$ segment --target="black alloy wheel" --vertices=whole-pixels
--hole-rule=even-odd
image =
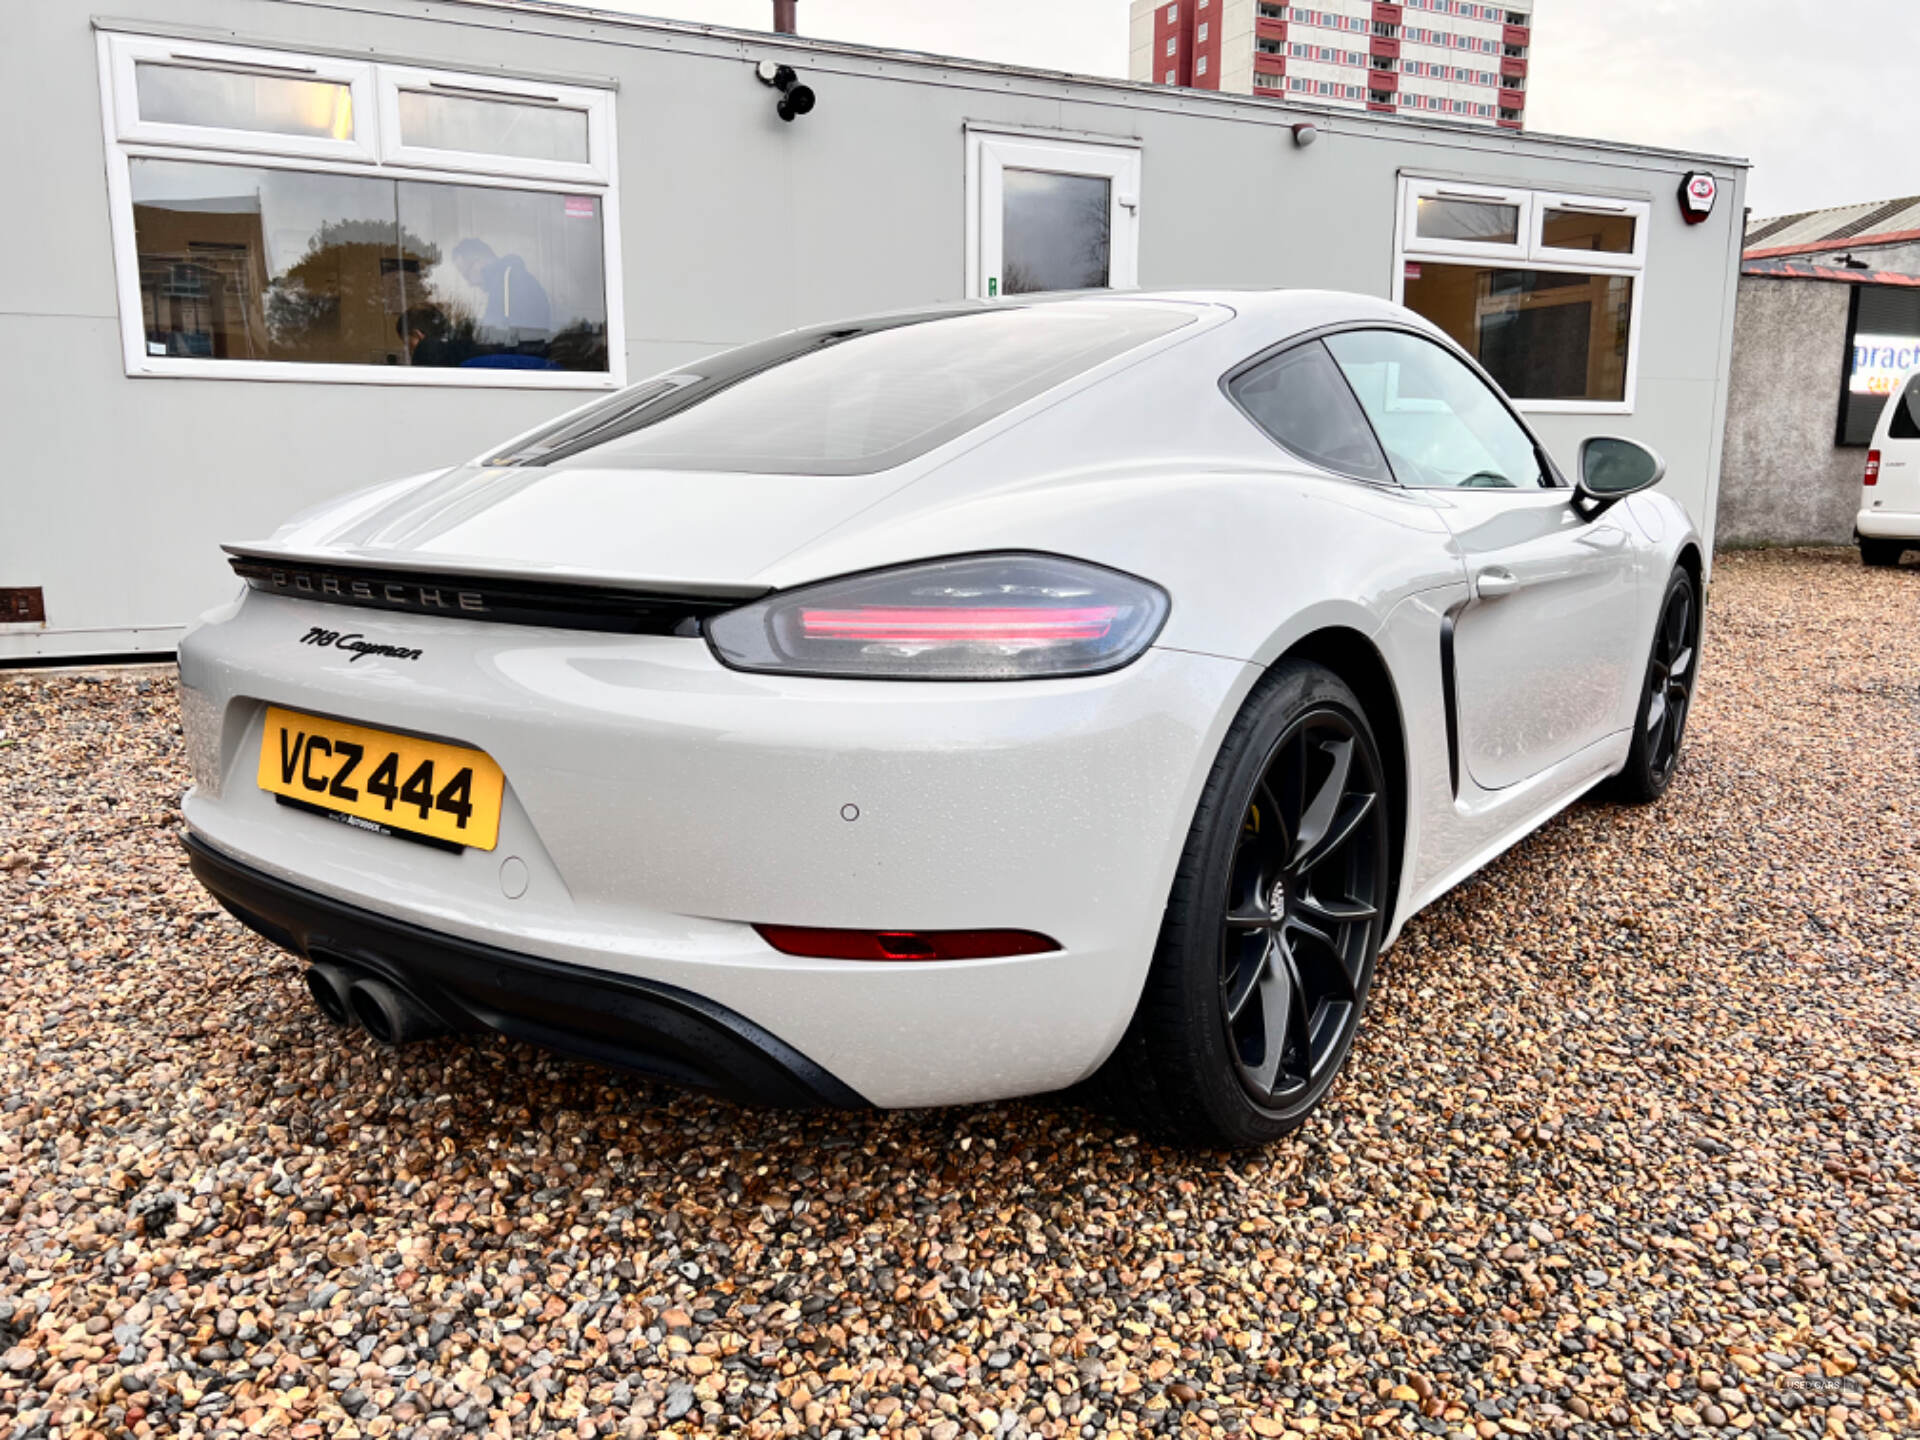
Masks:
[[[1259,682],[1230,727],[1201,794],[1174,879],[1156,949],[1133,1021],[1092,1088],[1133,1122],[1181,1143],[1237,1148],[1264,1144],[1300,1127],[1331,1088],[1347,1057],[1361,1019],[1390,908],[1392,797],[1367,713],[1349,685],[1322,665],[1295,660],[1280,663]]]
[[[1685,569],[1676,569],[1668,583],[1655,633],[1628,760],[1610,787],[1615,798],[1631,803],[1647,803],[1663,795],[1677,770],[1698,669],[1701,612],[1694,580]]]
[[[1687,727],[1687,705],[1693,698],[1693,664],[1697,648],[1693,640],[1699,628],[1694,621],[1693,585],[1676,585],[1667,592],[1667,604],[1653,638],[1653,671],[1647,678],[1647,757],[1663,787],[1673,776],[1673,767],[1680,761],[1680,740]]]
[[[1298,717],[1271,749],[1260,781],[1245,809],[1230,871],[1221,929],[1220,966],[1221,1012],[1241,1082],[1261,1107],[1289,1111],[1344,1054],[1359,1018],[1372,957],[1371,938],[1383,905],[1384,866],[1379,863],[1383,785],[1370,745],[1363,745],[1353,720],[1339,709],[1326,706]]]

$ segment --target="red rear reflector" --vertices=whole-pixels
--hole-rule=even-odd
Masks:
[[[1088,641],[1106,638],[1118,611],[1112,605],[1076,608],[1006,607],[862,607],[851,609],[803,609],[802,629],[806,638],[904,644],[991,643],[995,644]]]
[[[1019,930],[972,930],[882,931],[765,925],[753,927],[774,949],[790,955],[853,960],[902,961],[979,959],[1043,953],[1060,949],[1056,941],[1034,932]]]
[[[1881,452],[1872,449],[1868,454],[1863,482],[1863,486],[1872,486],[1876,485],[1881,466]]]

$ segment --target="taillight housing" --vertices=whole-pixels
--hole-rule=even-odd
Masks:
[[[1871,487],[1877,484],[1881,466],[1881,453],[1877,450],[1870,450],[1867,457],[1863,482],[1863,486]]]
[[[1018,680],[1097,674],[1127,665],[1149,646],[1167,617],[1170,601],[1162,589],[1137,577],[1077,560],[1041,554],[996,554],[925,562],[849,576],[772,595],[706,621],[705,634],[718,659],[734,669],[831,677],[973,681]]]
[[[785,954],[803,957],[874,961],[924,961],[1004,958],[1052,952],[1061,948],[1052,938],[1032,931],[1004,929],[978,930],[876,931],[756,924],[755,929],[771,947]]]

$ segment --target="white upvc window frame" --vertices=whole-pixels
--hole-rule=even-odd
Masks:
[[[1003,225],[988,225],[988,217],[1003,218],[1002,174],[1009,168],[1104,178],[1110,182],[1108,288],[1114,291],[1137,289],[1141,151],[1138,141],[1101,136],[978,128],[967,126],[965,289],[969,298],[1001,298]]]
[[[102,30],[98,42],[109,206],[125,373],[132,377],[489,389],[612,391],[627,384],[618,173],[611,91],[317,56],[301,52],[164,39]],[[593,196],[600,205],[609,369],[599,372],[351,364],[148,355],[132,202],[132,161],[140,158],[358,176],[380,180],[461,183],[496,189]],[[352,83],[355,133],[351,143],[272,133],[158,124],[139,120],[133,66],[142,59],[251,62],[264,72]],[[397,92],[423,74],[456,85],[463,92],[550,96],[580,107],[590,103],[588,165],[401,147]]]
[[[1652,206],[1649,200],[1401,175],[1400,180],[1391,291],[1394,302],[1405,304],[1406,266],[1426,262],[1442,264],[1473,263],[1557,273],[1621,275],[1632,279],[1626,364],[1622,400],[1546,399],[1510,397],[1516,409],[1531,414],[1630,415],[1635,413]],[[1518,240],[1515,244],[1428,239],[1416,235],[1418,200],[1424,196],[1520,205]],[[1548,247],[1541,240],[1547,210],[1562,209],[1631,217],[1635,223],[1633,252],[1606,252]]]
[[[107,133],[122,143],[165,145],[249,153],[265,153],[371,163],[377,159],[375,68],[372,64],[247,47],[124,35],[102,36],[103,88],[109,109]],[[354,116],[354,136],[346,140],[220,127],[207,127],[143,120],[138,111],[136,67],[145,62],[258,74],[274,78],[343,84],[349,86]]]
[[[1405,180],[1402,186],[1402,212],[1399,243],[1409,258],[1462,256],[1502,260],[1525,260],[1528,255],[1532,221],[1533,192],[1523,189],[1480,185],[1447,181]],[[1418,233],[1419,201],[1430,199],[1509,207],[1516,210],[1515,238],[1512,243],[1423,237]]]
[[[382,63],[378,67],[380,156],[384,163],[482,176],[517,176],[527,178],[563,180],[583,185],[610,184],[611,122],[611,93],[582,87],[539,84]],[[546,105],[585,113],[589,160],[580,163],[532,159],[477,152],[453,151],[406,143],[398,110],[401,91],[441,93],[451,97]]]
[[[1645,267],[1652,206],[1643,201],[1543,191],[1535,194],[1534,241],[1531,252],[1532,260],[1559,263],[1571,257],[1578,260],[1577,269],[1639,275]],[[1607,216],[1623,216],[1634,220],[1634,249],[1630,252],[1608,252],[1548,247],[1542,238],[1548,210],[1560,210]]]

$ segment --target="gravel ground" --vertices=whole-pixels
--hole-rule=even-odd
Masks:
[[[497,1040],[442,1040],[396,1054],[328,1028],[304,1002],[296,963],[240,930],[197,889],[180,857],[174,806],[186,776],[167,676],[0,676],[0,1434],[613,1435],[705,1428],[758,1435],[1063,1436],[1145,1431],[1282,1436],[1700,1433],[1887,1435],[1920,1431],[1920,1148],[1914,1078],[1919,1055],[1920,570],[1868,572],[1846,551],[1723,556],[1710,606],[1706,677],[1677,788],[1650,812],[1584,803],[1415,921],[1387,960],[1348,1076],[1302,1135],[1251,1158],[1163,1150],[1066,1101],[896,1115],[764,1113],[664,1090]]]

